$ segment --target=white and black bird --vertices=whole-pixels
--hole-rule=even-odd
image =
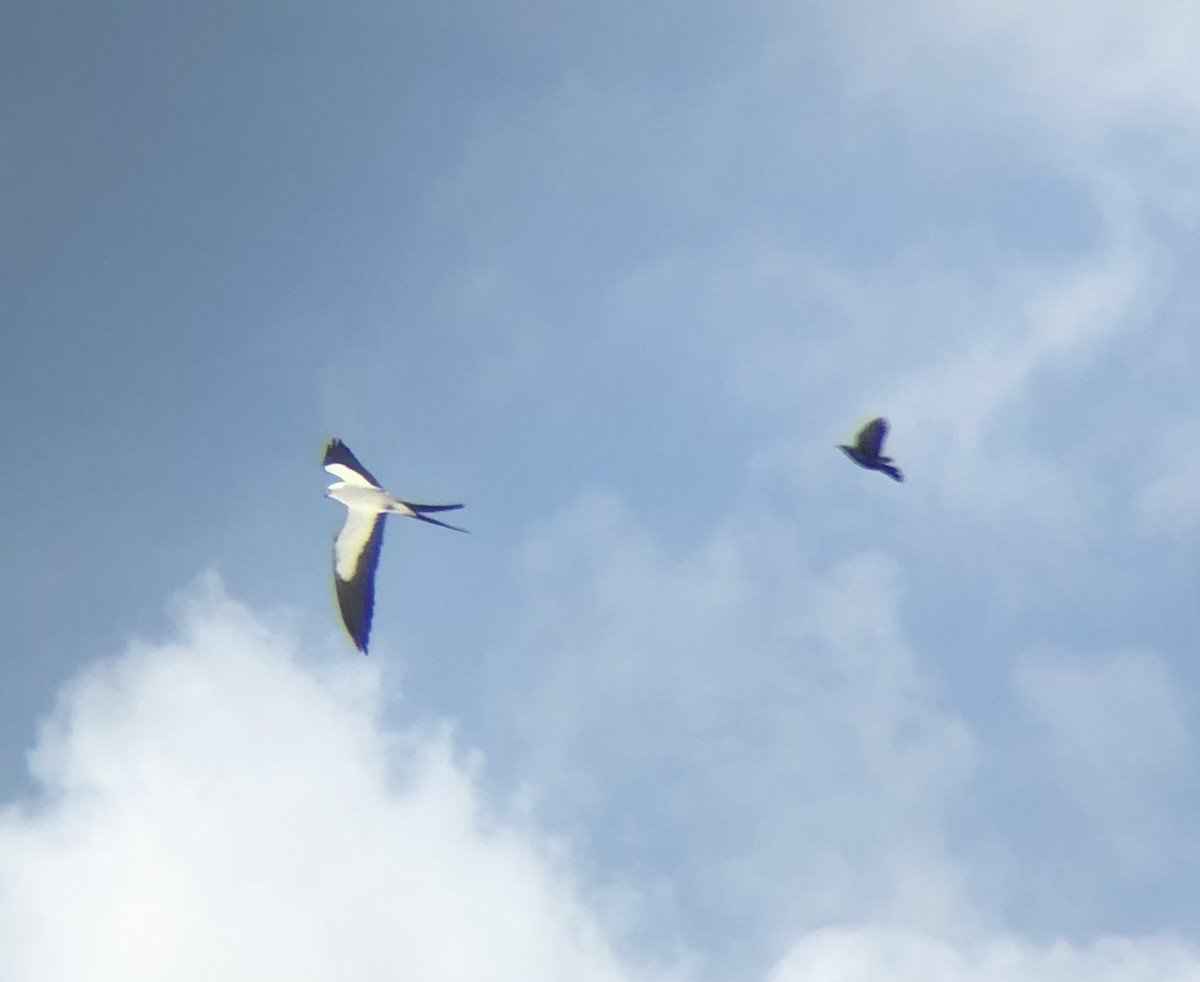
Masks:
[[[326,496],[342,503],[348,510],[345,521],[334,543],[334,583],[343,622],[356,648],[363,653],[367,653],[374,606],[374,582],[383,536],[384,520],[388,514],[398,514],[460,532],[468,531],[428,516],[432,513],[461,509],[462,504],[430,505],[401,501],[388,493],[342,441],[335,438],[326,445],[323,464],[325,470],[339,479],[328,487]]]
[[[881,417],[872,420],[863,426],[856,436],[854,445],[838,445],[840,449],[855,462],[864,468],[881,471],[899,483],[903,481],[902,473],[895,465],[893,459],[882,454],[882,445],[888,431],[888,422]]]

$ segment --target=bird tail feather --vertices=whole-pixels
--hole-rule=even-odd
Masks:
[[[412,510],[413,516],[419,520],[442,527],[461,532],[468,533],[466,529],[429,517],[428,513],[432,513],[456,510],[463,508],[463,504],[437,505],[429,505],[404,502],[406,506]]]

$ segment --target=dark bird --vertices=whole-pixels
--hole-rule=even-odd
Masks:
[[[376,479],[364,468],[346,445],[336,438],[326,445],[323,466],[327,471],[340,479],[328,487],[326,495],[348,507],[347,517],[334,543],[334,583],[344,625],[357,649],[366,655],[373,614],[375,576],[383,537],[384,519],[389,514],[398,514],[460,532],[468,531],[430,517],[428,513],[462,509],[462,504],[436,505],[417,504],[396,499],[381,487]]]
[[[853,446],[839,445],[840,449],[856,463],[864,468],[881,471],[898,482],[903,481],[903,476],[891,458],[882,454],[882,445],[888,431],[888,422],[881,417],[869,421],[858,433]]]

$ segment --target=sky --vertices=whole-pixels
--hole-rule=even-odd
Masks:
[[[0,434],[11,492],[0,537],[0,982],[231,979],[718,982],[1196,982],[1200,977],[1200,134],[1200,7],[1188,0],[901,0],[555,3],[13,1],[0,28]],[[371,655],[359,656],[341,630],[330,582],[330,545],[344,513],[323,496],[322,446],[336,435],[400,498],[464,502],[465,537],[392,518],[380,566]],[[872,416],[886,415],[903,485],[853,466],[836,448]]]

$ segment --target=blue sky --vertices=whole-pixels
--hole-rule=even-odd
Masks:
[[[5,278],[0,394],[11,489],[0,570],[0,979],[171,978],[858,980],[1193,980],[1200,976],[1200,397],[1197,393],[1200,13],[1188,2],[623,3],[96,4],[10,3],[0,37],[0,241]],[[360,658],[341,633],[329,583],[329,550],[342,510],[323,498],[322,444],[336,434],[399,496],[465,502],[469,539],[395,520],[381,562],[372,656]],[[887,414],[904,485],[851,466],[834,447],[874,414]]]

